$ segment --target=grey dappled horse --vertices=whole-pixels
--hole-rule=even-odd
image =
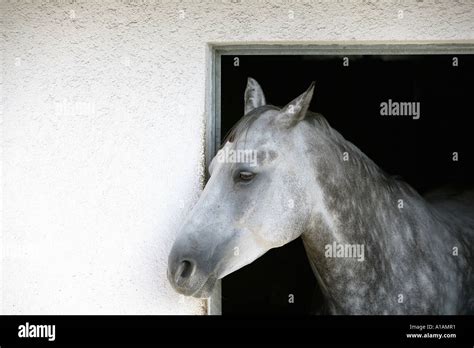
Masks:
[[[406,183],[386,174],[356,147],[331,128],[323,117],[308,110],[315,84],[283,108],[267,105],[262,89],[256,81],[249,78],[245,93],[245,115],[232,130],[219,153],[256,153],[257,162],[224,160],[232,157],[215,156],[209,168],[210,178],[199,200],[185,221],[169,256],[168,278],[176,291],[184,295],[202,298],[208,297],[218,280],[252,262],[272,248],[283,246],[298,237],[302,238],[312,269],[324,294],[327,311],[334,314],[453,314],[472,313],[474,308],[473,240],[474,236],[474,192],[438,191],[424,198]],[[365,247],[363,257],[353,257],[354,245]]]

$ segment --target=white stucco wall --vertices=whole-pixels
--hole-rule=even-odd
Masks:
[[[446,40],[457,42],[474,39],[474,1],[400,1],[237,0],[211,1],[132,0],[116,1],[32,0],[26,1],[0,0],[2,19],[2,78],[0,87],[2,126],[2,254],[2,314],[122,313],[141,314],[204,313],[204,301],[186,299],[182,302],[165,280],[167,256],[179,224],[198,196],[201,184],[206,77],[206,43],[351,41]]]

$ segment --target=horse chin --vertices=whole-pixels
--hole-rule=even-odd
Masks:
[[[210,297],[213,291],[217,281],[217,278],[213,277],[209,277],[202,287],[200,288],[190,296],[201,299],[205,299]]]

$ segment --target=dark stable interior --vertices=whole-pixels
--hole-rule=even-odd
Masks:
[[[254,77],[263,88],[268,104],[283,106],[305,91],[312,81],[317,82],[310,110],[323,114],[331,125],[389,174],[400,176],[420,193],[448,184],[473,187],[473,154],[471,145],[474,89],[474,55],[458,55],[458,67],[453,66],[453,55],[369,55],[349,56],[349,66],[343,66],[343,56],[239,56],[239,66],[234,66],[234,55],[226,55],[221,58],[221,139],[243,115],[244,102],[243,98],[247,77]],[[304,315],[319,312],[322,302],[322,295],[307,260],[302,242],[300,238],[285,246],[271,250],[251,264],[225,277],[222,282],[222,314],[265,314],[282,315],[293,314]],[[389,100],[403,102],[420,102],[421,117],[415,120],[408,116],[393,117],[380,115],[380,103]],[[453,151],[460,153],[458,162],[452,160]],[[290,304],[290,294],[294,295],[294,302]]]

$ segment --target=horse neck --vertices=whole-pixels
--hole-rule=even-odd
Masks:
[[[314,204],[320,208],[314,212],[307,230],[302,236],[309,260],[323,291],[333,302],[333,306],[343,308],[344,304],[337,302],[351,293],[340,294],[350,289],[367,288],[367,282],[375,281],[382,266],[386,272],[390,272],[389,260],[385,259],[386,255],[394,255],[402,253],[409,259],[412,251],[404,247],[411,240],[423,241],[430,237],[423,234],[432,219],[430,210],[426,202],[409,185],[388,176],[355,146],[344,140],[335,130],[335,138],[324,135],[319,137],[319,142],[308,151],[308,161],[313,160],[315,176],[315,185],[320,189],[313,199],[322,201]],[[364,260],[360,263],[360,257],[327,257],[328,246],[340,246],[363,247]],[[325,211],[321,212],[321,205]]]

